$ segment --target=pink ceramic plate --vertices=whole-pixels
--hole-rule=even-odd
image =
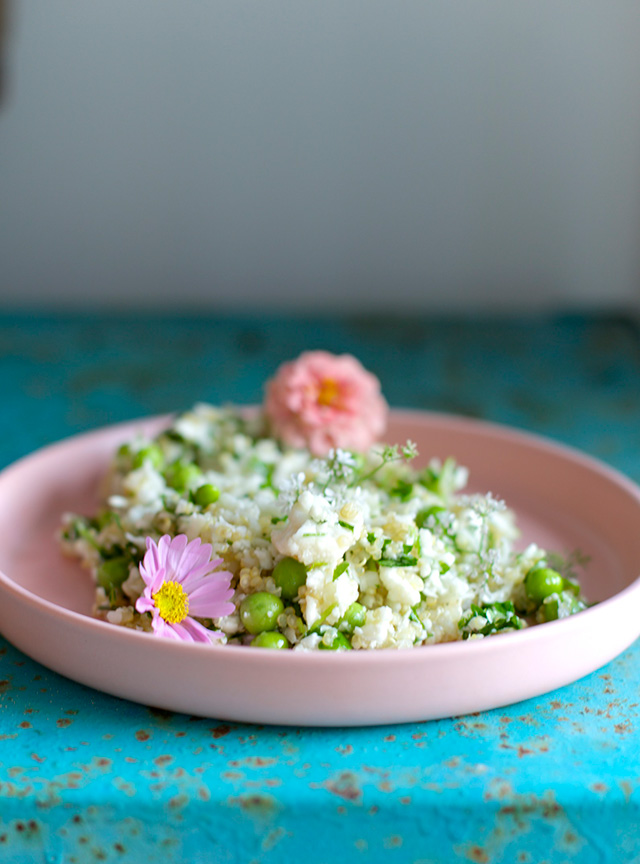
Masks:
[[[369,725],[447,717],[502,706],[542,694],[571,682],[611,661],[640,635],[640,490],[620,474],[577,452],[524,433],[464,418],[400,411],[393,414],[388,440],[402,443],[408,438],[417,442],[423,460],[451,455],[470,469],[472,491],[490,491],[516,510],[525,543],[533,540],[560,553],[578,548],[592,556],[583,581],[588,598],[600,604],[571,618],[492,638],[398,651],[298,653],[180,643],[110,625],[89,617],[93,592],[88,574],[59,554],[55,536],[63,511],[92,512],[97,506],[96,490],[113,450],[138,429],[157,430],[166,420],[159,419],[112,427],[61,442],[20,461],[0,474],[0,589],[0,630],[14,645],[42,664],[72,679],[114,695],[166,709],[230,720],[301,725]]]

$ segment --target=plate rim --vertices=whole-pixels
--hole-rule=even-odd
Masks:
[[[471,666],[511,648],[514,654],[526,655],[538,643],[545,644],[552,635],[566,643],[575,634],[597,628],[598,622],[609,618],[623,604],[640,608],[640,573],[621,590],[575,616],[514,632],[499,634],[500,638],[448,642],[402,650],[386,650],[339,652],[271,652],[248,646],[204,645],[178,642],[118,626],[57,604],[27,589],[0,569],[0,596],[5,593],[30,615],[46,616],[48,623],[63,630],[70,627],[75,635],[116,642],[119,646],[136,648],[154,643],[164,656],[187,661],[191,658],[200,665],[205,664],[213,670],[255,667],[262,669],[289,670],[297,675],[301,670],[321,667],[325,670],[343,667],[348,670],[394,669],[418,666],[425,669],[437,669],[440,664],[468,659]],[[391,418],[398,423],[415,421],[457,428],[467,434],[481,433],[495,439],[505,438],[570,461],[612,483],[629,495],[640,512],[640,486],[617,469],[574,447],[541,435],[504,424],[459,415],[413,409],[392,409]],[[107,436],[113,437],[120,428],[128,436],[145,427],[152,430],[168,423],[175,414],[163,414],[116,423],[68,436],[25,455],[0,471],[0,496],[5,480],[25,464],[49,458],[52,453]],[[640,633],[640,620],[634,635],[617,641],[619,647],[597,666],[590,666],[585,675],[608,662],[633,643]],[[97,685],[61,669],[59,663],[47,666],[75,680],[116,696],[123,696],[112,687]],[[319,725],[313,722],[281,719],[275,721],[246,716],[238,718],[255,722],[293,722],[299,725]],[[365,720],[353,721],[343,718],[339,723],[323,720],[320,725],[371,725]],[[582,677],[573,675],[560,684],[538,690],[530,695],[540,695]],[[28,656],[34,656],[14,638],[12,642]],[[372,722],[407,722],[405,717],[395,718]],[[512,700],[484,706],[497,707],[512,704]],[[123,698],[136,699],[129,694]],[[455,714],[438,714],[442,717]]]

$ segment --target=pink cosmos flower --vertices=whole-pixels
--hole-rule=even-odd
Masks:
[[[222,636],[221,631],[210,631],[192,617],[216,618],[231,614],[235,609],[235,604],[228,602],[234,593],[230,585],[232,573],[215,569],[222,563],[222,559],[211,560],[212,547],[208,544],[202,544],[199,538],[189,542],[186,535],[182,534],[173,538],[169,535],[162,536],[157,545],[151,538],[147,538],[147,551],[139,568],[145,587],[143,594],[136,602],[136,610],[142,613],[151,611],[154,634],[184,641],[209,643]]]
[[[287,445],[294,447],[308,447],[315,456],[324,456],[333,448],[360,451],[368,449],[384,432],[389,408],[380,391],[380,383],[376,377],[364,369],[357,359],[350,355],[337,356],[324,351],[313,351],[302,353],[297,360],[283,364],[273,379],[268,383],[264,410],[274,435]]]

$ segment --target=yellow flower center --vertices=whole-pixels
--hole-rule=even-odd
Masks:
[[[325,378],[320,383],[317,398],[317,404],[324,406],[330,406],[334,405],[339,401],[340,393],[340,389],[338,384],[333,378]]]
[[[152,598],[160,615],[167,623],[172,624],[180,623],[187,617],[189,609],[189,600],[187,594],[179,583],[171,581],[163,583],[159,590],[152,595]]]

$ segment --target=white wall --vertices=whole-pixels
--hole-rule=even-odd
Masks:
[[[0,305],[155,302],[188,306],[198,302],[246,308],[247,303],[319,306],[338,300],[352,306],[450,308],[457,305],[523,307],[634,301],[639,296],[640,202],[640,4],[635,0],[224,0],[12,0],[5,48],[8,77],[0,113]]]

